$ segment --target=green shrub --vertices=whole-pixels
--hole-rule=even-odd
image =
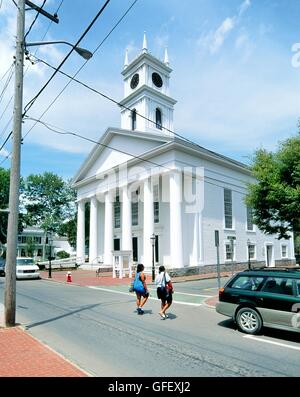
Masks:
[[[60,251],[56,253],[56,257],[60,258],[58,259],[63,259],[71,257],[70,256],[70,254],[63,250],[61,251]]]

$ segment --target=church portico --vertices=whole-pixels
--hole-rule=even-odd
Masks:
[[[163,173],[164,185],[160,174],[150,175],[145,169],[143,177],[137,181],[124,184],[124,180],[117,181],[108,191],[94,194],[90,192],[88,198],[78,201],[77,251],[78,261],[83,264],[86,260],[90,265],[102,263],[106,266],[112,266],[113,259],[112,252],[116,250],[116,239],[118,249],[132,252],[132,256],[135,261],[143,263],[146,268],[150,269],[152,265],[152,248],[151,237],[155,234],[155,265],[163,264],[167,267],[183,267],[183,246],[182,233],[180,233],[182,213],[182,175],[180,170],[167,174]],[[85,236],[85,206],[88,202],[90,206],[89,227],[89,236]],[[168,235],[168,230],[164,227],[167,222],[175,232]],[[161,243],[169,241],[168,245]],[[162,189],[167,190],[163,195]],[[101,182],[105,186],[105,179]],[[168,187],[164,186],[167,181]],[[166,223],[165,217],[169,218]]]

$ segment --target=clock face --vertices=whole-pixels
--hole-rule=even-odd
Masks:
[[[152,75],[152,80],[154,84],[156,87],[161,88],[163,84],[162,78],[161,77],[158,73],[154,72]]]
[[[137,72],[132,78],[130,83],[130,87],[133,89],[136,88],[139,83],[139,75]]]

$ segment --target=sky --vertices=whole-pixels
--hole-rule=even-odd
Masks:
[[[123,100],[123,82],[121,73],[124,65],[125,49],[129,50],[129,62],[138,56],[142,49],[144,31],[146,31],[149,53],[163,60],[165,46],[168,50],[171,68],[170,95],[177,100],[174,113],[174,131],[211,150],[248,164],[256,149],[263,147],[269,150],[275,150],[279,142],[296,134],[300,111],[300,29],[299,24],[300,0],[185,0],[139,0],[81,70],[77,78],[118,101]],[[51,171],[67,179],[73,177],[94,145],[73,136],[55,134],[38,123],[32,130],[33,122],[25,119],[22,128],[24,140],[22,145],[21,172],[23,176]],[[109,126],[120,127],[120,111],[118,106],[81,86],[73,81],[40,119],[68,131],[80,134],[97,141]],[[52,23],[41,14],[26,39],[27,42],[63,40],[74,44],[103,5],[105,0],[47,0],[43,8],[53,15],[59,6],[59,24]],[[12,0],[0,0],[0,148],[11,130],[11,120],[13,109],[14,76],[10,79],[9,69],[13,61],[16,31],[16,7]],[[80,44],[84,48],[94,51],[135,0],[111,0],[103,13]],[[24,66],[24,106],[32,99],[54,71],[39,62],[34,64],[26,60]],[[65,76],[56,75],[28,112],[28,116],[39,119],[69,80]],[[30,52],[57,67],[71,47],[60,45],[31,47]],[[61,70],[73,75],[86,61],[73,52]],[[11,141],[0,151],[0,167],[10,168]],[[26,13],[26,32],[37,12],[28,9]],[[43,2],[35,0],[36,5]]]

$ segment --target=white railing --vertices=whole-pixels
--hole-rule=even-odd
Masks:
[[[51,267],[52,269],[71,268],[76,268],[78,265],[78,258],[74,257],[69,257],[71,258],[67,258],[54,260],[51,261]],[[49,265],[50,267],[49,261],[46,261],[42,262],[38,262],[38,266],[39,265],[45,266],[45,269],[49,269]]]

